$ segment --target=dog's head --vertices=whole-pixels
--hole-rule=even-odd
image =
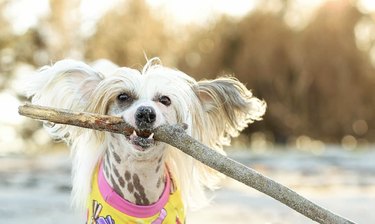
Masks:
[[[163,143],[155,141],[150,130],[164,124],[186,123],[188,127],[187,133],[204,144],[222,153],[222,146],[229,143],[231,137],[235,136],[250,123],[261,118],[265,111],[265,103],[254,97],[246,87],[236,79],[231,77],[224,77],[211,80],[196,81],[191,77],[182,72],[162,66],[158,59],[153,59],[146,64],[142,71],[128,68],[120,68],[107,62],[100,63],[92,67],[80,62],[69,60],[63,60],[50,67],[42,69],[29,83],[27,94],[32,97],[33,103],[43,105],[81,111],[119,116],[123,117],[125,121],[135,127],[136,131],[128,136],[117,134],[101,133],[93,135],[86,135],[85,142],[91,141],[92,136],[97,136],[99,144],[103,144],[116,142],[138,159],[149,159],[162,153],[166,153],[166,161],[181,188],[184,197],[193,199],[203,195],[202,185],[210,188],[215,186],[217,180],[214,172],[191,158]],[[85,149],[82,142],[82,131],[76,131],[78,128],[59,125],[48,128],[55,137],[65,137],[76,146],[76,160],[92,160],[87,172],[81,171],[85,165],[80,161],[76,162],[80,168],[76,168],[78,179],[90,174],[102,152],[98,152],[92,157],[93,151]],[[105,147],[98,147],[105,151]]]
[[[121,136],[127,140],[121,142],[124,146],[124,150],[129,150],[131,154],[140,159],[149,159],[150,156],[162,153],[161,151],[165,148],[165,143],[154,141],[152,130],[157,127],[164,124],[173,124],[187,122],[189,118],[189,110],[194,110],[192,103],[197,97],[193,90],[194,80],[181,72],[163,67],[159,64],[150,63],[141,71],[125,68],[118,68],[114,70],[100,81],[96,85],[90,94],[90,98],[95,99],[95,102],[88,102],[87,110],[92,112],[117,116],[121,116],[124,120],[136,129],[130,136]],[[120,138],[119,135],[112,135],[108,137]]]

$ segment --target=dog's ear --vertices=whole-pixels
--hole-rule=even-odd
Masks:
[[[23,90],[26,96],[31,98],[32,102],[36,104],[55,107],[54,106],[66,109],[75,109],[85,103],[81,100],[86,100],[99,82],[103,79],[101,75],[88,65],[82,62],[68,59],[56,62],[53,66],[45,66],[24,80],[24,88]]]
[[[247,89],[243,84],[233,77],[223,77],[212,80],[204,80],[199,82],[196,91],[197,94],[202,106],[206,120],[205,124],[209,127],[205,131],[213,133],[209,136],[214,143],[219,145],[229,144],[230,138],[238,135],[240,131],[244,129],[250,123],[256,120],[260,120],[265,112],[266,107],[266,103],[253,96],[250,90]]]
[[[82,62],[73,60],[60,60],[52,66],[48,66],[44,67],[23,81],[23,90],[26,96],[31,98],[31,102],[38,105],[81,111],[85,111],[91,96],[96,87],[100,82],[103,79],[101,75],[88,65]],[[50,125],[46,127],[54,138],[65,138],[69,133],[67,126],[61,125]]]

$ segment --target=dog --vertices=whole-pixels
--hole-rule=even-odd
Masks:
[[[108,61],[102,60],[92,65],[79,61],[68,59],[61,60],[50,66],[44,67],[32,75],[25,88],[25,94],[30,98],[32,103],[39,105],[122,117],[128,123],[138,130],[151,130],[161,125],[183,123],[187,124],[187,133],[200,142],[224,155],[223,146],[229,144],[232,137],[236,137],[248,124],[261,119],[266,109],[266,102],[255,97],[243,84],[233,77],[220,77],[216,79],[197,81],[181,71],[163,66],[159,58],[153,58],[140,70],[118,66]],[[165,143],[154,140],[153,135],[135,131],[129,136],[45,122],[44,126],[54,139],[64,139],[71,148],[72,162],[72,203],[76,208],[87,209],[87,223],[113,224],[118,223],[185,223],[185,214],[187,210],[206,205],[209,201],[205,193],[206,189],[215,190],[224,176]]]

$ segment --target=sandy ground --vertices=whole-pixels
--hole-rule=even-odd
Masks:
[[[333,147],[319,155],[295,151],[272,151],[265,153],[232,152],[230,156],[296,191],[316,203],[357,223],[375,223],[375,150],[352,152],[337,149]],[[26,223],[33,224],[56,223],[85,223],[82,215],[74,212],[69,208],[70,180],[70,162],[66,151],[35,156],[6,156],[0,157],[0,209],[1,223],[13,224]],[[314,223],[314,222],[269,197],[262,194],[235,181],[227,179],[224,183],[223,188],[213,193],[214,197],[211,205],[198,211],[189,213],[187,223],[211,223],[220,224],[229,223],[233,224],[256,223],[273,224],[300,223]]]

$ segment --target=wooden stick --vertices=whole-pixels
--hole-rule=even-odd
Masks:
[[[64,124],[93,129],[101,131],[107,131],[117,133],[125,133],[129,135],[133,132],[134,128],[128,124],[124,122],[123,118],[113,116],[101,115],[89,113],[81,112],[73,112],[68,110],[62,109],[58,109],[52,108],[29,104],[24,105],[19,107],[19,114],[35,119],[48,121],[59,124]]]
[[[339,216],[315,204],[288,188],[264,176],[256,171],[220,154],[206,146],[200,143],[185,133],[186,125],[175,125],[173,126],[166,125],[158,127],[154,131],[154,136],[155,140],[162,141],[173,146],[203,163],[208,166],[238,181],[258,190],[279,201],[305,216],[319,223],[326,224],[349,224],[353,222]],[[79,112],[79,113],[66,110],[56,109],[27,104],[19,107],[19,114],[41,120],[46,120],[54,123],[71,125],[98,130],[124,134],[129,135],[133,132],[134,128],[125,122],[122,118],[118,117]]]

